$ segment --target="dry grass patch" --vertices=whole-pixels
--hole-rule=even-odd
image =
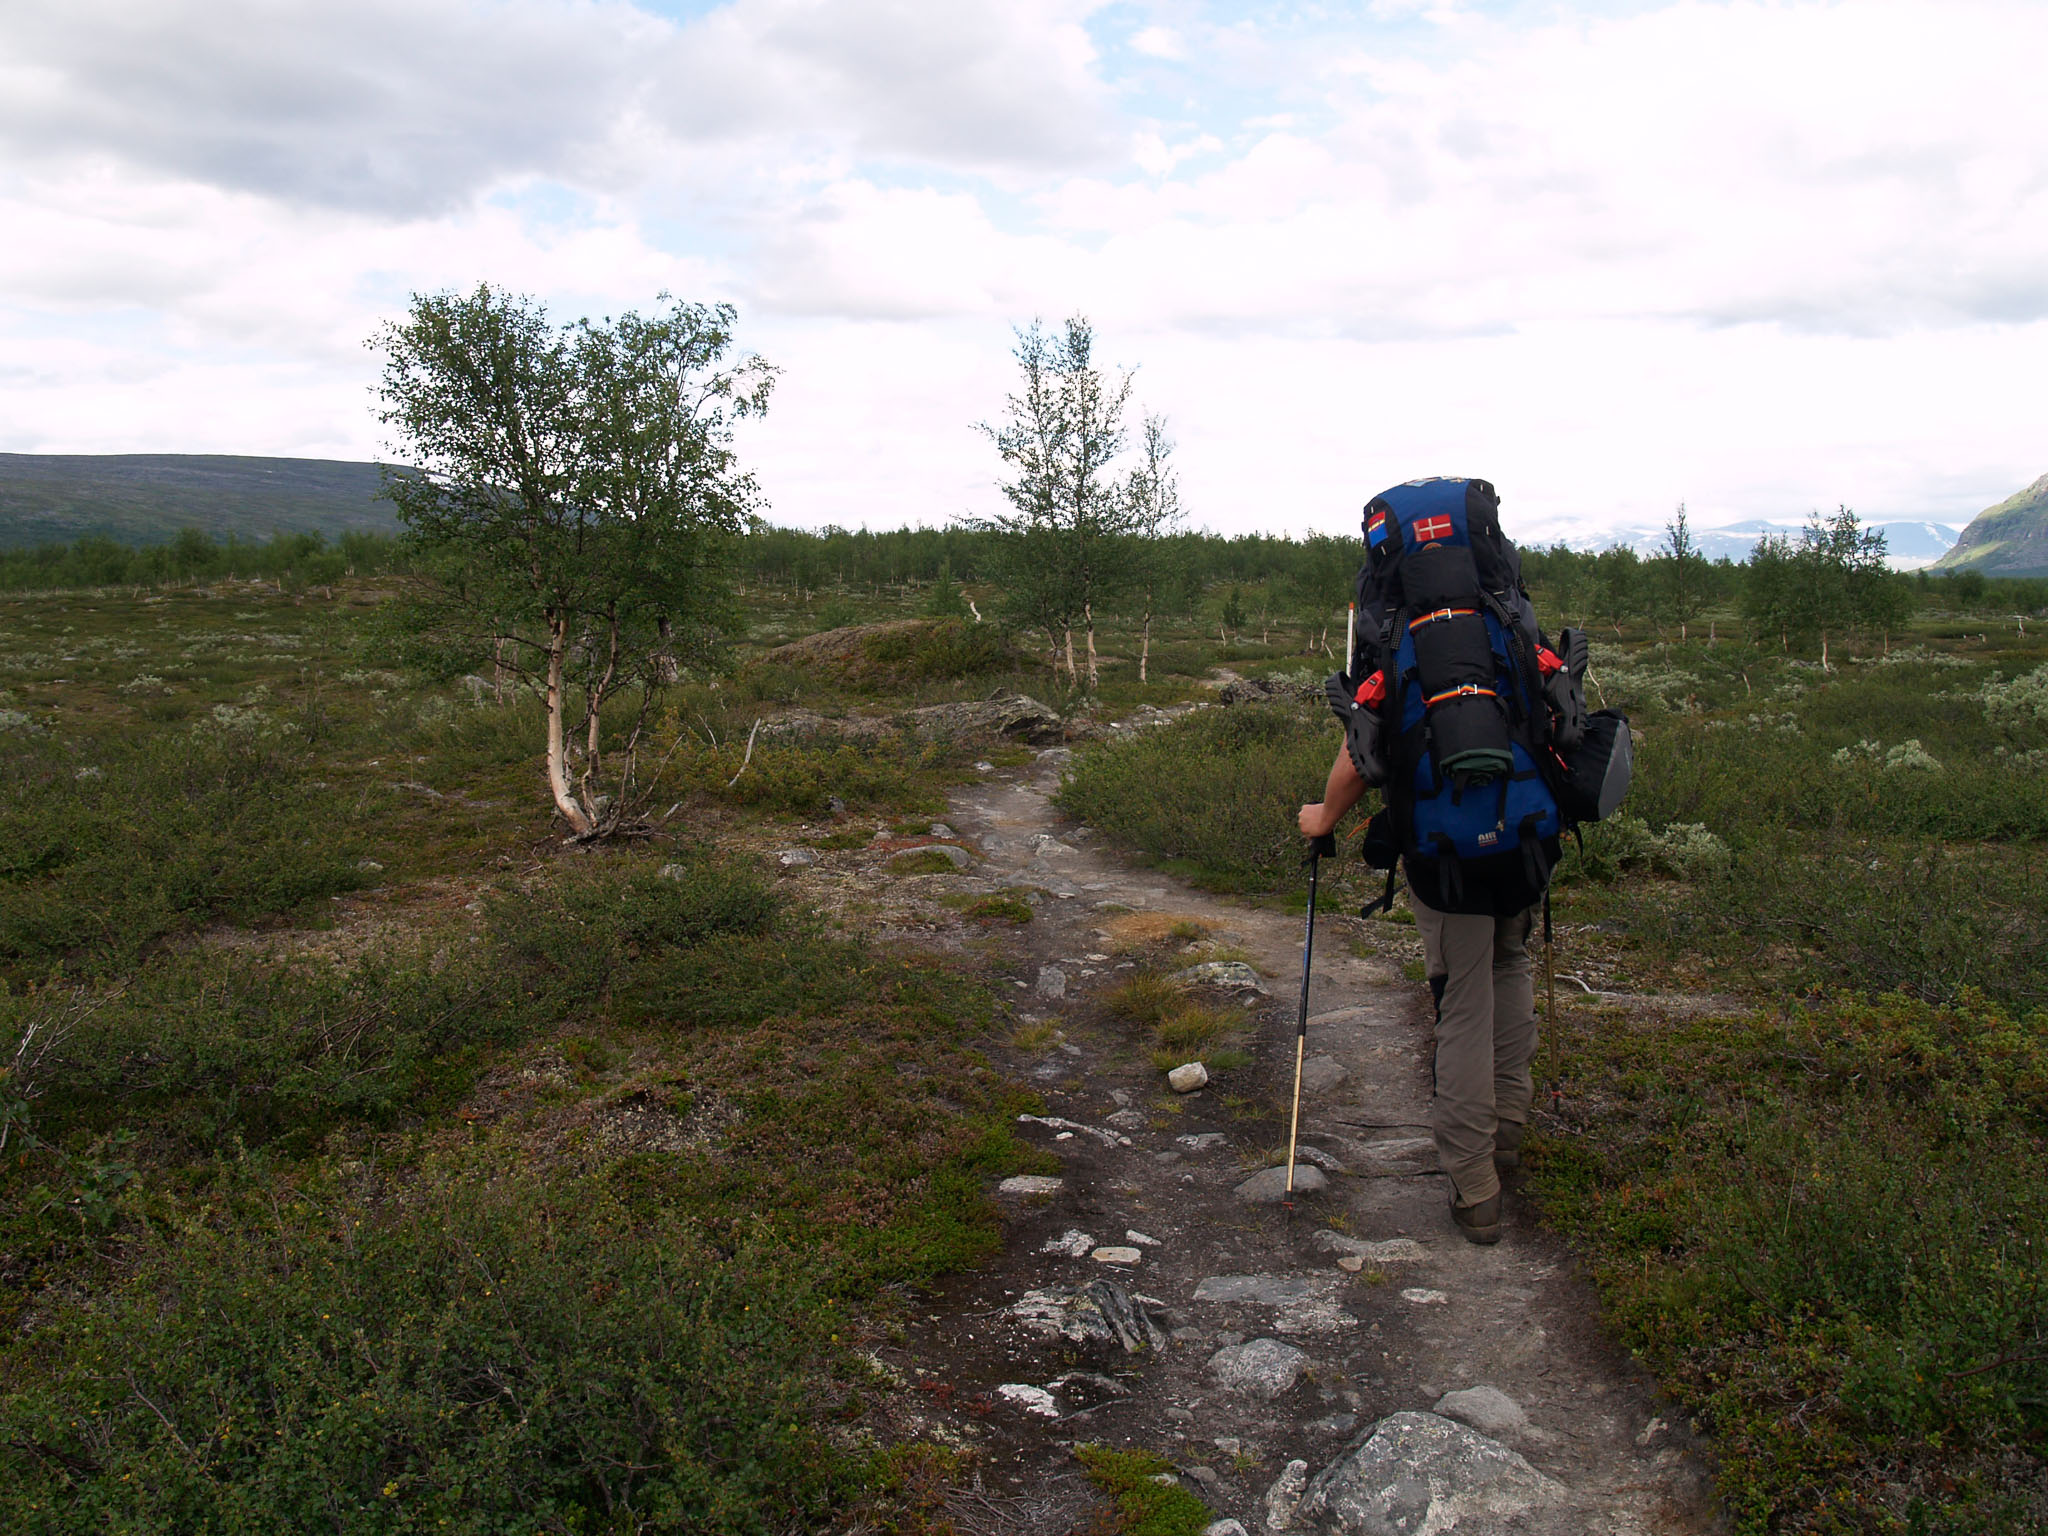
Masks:
[[[1114,951],[1127,953],[1171,942],[1190,942],[1211,933],[1216,925],[1206,920],[1183,912],[1128,912],[1113,918],[1102,929]]]

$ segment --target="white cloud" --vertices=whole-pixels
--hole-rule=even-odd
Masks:
[[[1168,61],[1181,61],[1187,57],[1186,46],[1176,32],[1167,27],[1153,25],[1142,28],[1131,36],[1130,45],[1136,52],[1150,57]]]
[[[1012,322],[1088,311],[1114,359],[1143,362],[1140,395],[1175,416],[1194,512],[1220,526],[1349,526],[1365,493],[1418,471],[1480,471],[1501,482],[1512,512],[1642,521],[1685,498],[1700,516],[1792,516],[1842,499],[1883,514],[1964,513],[2040,473],[2034,361],[2048,335],[2048,103],[2032,76],[2048,49],[2048,9],[2019,0],[1687,0],[1626,15],[1515,24],[1436,4],[1381,5],[1390,23],[1247,20],[1164,7],[1127,40],[1148,62],[1120,81],[1086,29],[1130,25],[1088,0],[737,0],[678,24],[609,0],[159,0],[19,0],[0,21],[0,411],[7,447],[361,452],[374,440],[365,336],[413,291],[489,281],[546,296],[563,315],[651,303],[657,289],[742,303],[742,335],[787,368],[774,411],[753,440],[779,514],[804,521],[947,517],[994,475],[966,424],[1001,408]]]

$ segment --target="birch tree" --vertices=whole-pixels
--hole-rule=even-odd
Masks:
[[[764,411],[775,371],[755,357],[731,359],[733,309],[663,300],[662,313],[555,326],[537,301],[480,286],[473,294],[416,295],[406,321],[385,324],[372,343],[384,352],[379,411],[397,457],[424,474],[388,477],[385,490],[409,531],[421,572],[411,593],[416,628],[497,665],[543,704],[547,791],[572,840],[596,839],[628,827],[637,811],[636,755],[659,688],[716,652],[729,617],[726,548],[762,504],[757,486],[731,448],[734,423]]]
[[[1037,320],[1018,332],[1014,353],[1023,376],[1020,390],[1008,397],[1005,422],[976,426],[995,446],[1009,473],[999,485],[1010,510],[980,520],[978,525],[1004,535],[1002,577],[1015,615],[1045,629],[1063,656],[1069,683],[1080,681],[1073,634],[1078,624],[1085,632],[1088,687],[1100,680],[1095,641],[1095,613],[1126,577],[1130,538],[1139,531],[1140,509],[1115,465],[1128,443],[1124,419],[1134,383],[1127,373],[1110,380],[1093,361],[1094,336],[1087,318],[1076,315],[1054,336]],[[1158,442],[1168,450],[1161,423]]]

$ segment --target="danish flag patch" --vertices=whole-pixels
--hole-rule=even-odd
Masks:
[[[1412,526],[1418,543],[1427,543],[1450,538],[1454,532],[1453,521],[1447,516],[1440,515],[1419,520]]]

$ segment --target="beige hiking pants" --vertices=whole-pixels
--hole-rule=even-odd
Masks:
[[[1453,1182],[1457,1204],[1472,1205],[1494,1196],[1500,1188],[1493,1157],[1497,1122],[1527,1123],[1533,1091],[1530,1067],[1539,1045],[1529,944],[1535,907],[1506,918],[1440,913],[1422,903],[1410,890],[1409,899],[1424,946],[1427,975],[1444,978],[1436,1034],[1433,1132],[1441,1166]]]

